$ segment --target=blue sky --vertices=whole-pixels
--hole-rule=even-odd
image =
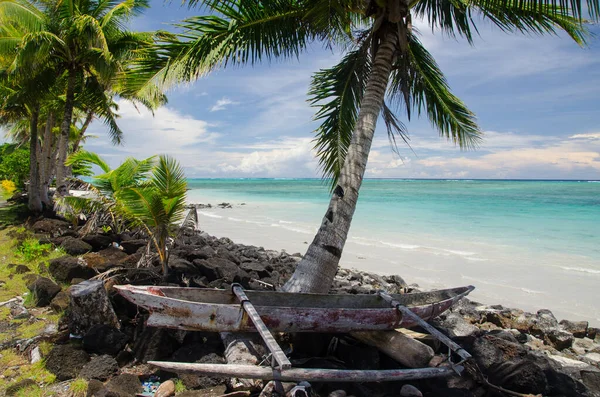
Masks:
[[[401,158],[391,152],[383,124],[379,122],[366,177],[600,179],[600,37],[591,38],[589,47],[582,49],[566,37],[509,35],[483,23],[473,48],[463,40],[454,40],[430,31],[424,22],[417,22],[423,41],[445,72],[452,89],[477,115],[486,139],[477,151],[465,152],[439,137],[424,117],[407,123],[414,153],[400,145]],[[89,131],[98,138],[89,140],[85,148],[103,155],[114,166],[127,156],[143,157],[165,152],[179,159],[189,177],[314,177],[320,174],[312,149],[312,132],[317,125],[311,120],[315,110],[305,102],[311,74],[321,68],[330,67],[340,58],[340,53],[327,50],[316,44],[297,60],[219,71],[194,83],[173,88],[168,92],[169,104],[155,112],[155,116],[120,101],[120,124],[125,132],[125,144],[118,147],[111,146],[101,123],[94,123]],[[133,22],[133,28],[140,30],[171,29],[168,24],[200,12],[181,8],[178,4],[153,1],[151,10]]]

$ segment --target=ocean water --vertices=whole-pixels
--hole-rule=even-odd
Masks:
[[[600,325],[600,183],[591,181],[427,180],[403,180],[379,179],[364,181],[349,237],[342,259],[342,265],[385,274],[399,274],[407,280],[431,288],[470,284],[477,286],[474,298],[489,304],[499,303],[531,310],[550,308],[559,318],[584,319]],[[270,248],[303,251],[317,229],[329,201],[328,185],[317,179],[189,179],[188,201],[198,203],[229,202],[235,205],[233,210],[213,209],[200,211],[202,228],[211,233]]]

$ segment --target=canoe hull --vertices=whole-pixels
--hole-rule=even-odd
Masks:
[[[255,307],[266,326],[273,332],[333,332],[378,331],[389,330],[401,327],[408,328],[418,325],[412,320],[404,317],[399,311],[379,301],[376,296],[362,297],[355,297],[356,305],[352,304],[352,296],[343,296],[345,307],[327,307],[327,300],[335,300],[336,295],[314,295],[314,299],[304,293],[301,299],[322,307],[301,306],[277,306],[278,302],[283,302],[299,295],[277,292],[264,292],[258,297],[259,304],[255,303]],[[116,287],[119,293],[131,302],[148,310],[150,315],[147,321],[148,326],[197,331],[220,332],[256,332],[256,328],[239,303],[218,303],[197,301],[204,299],[218,301],[223,300],[228,292],[215,290],[169,287],[139,287],[126,285]],[[421,318],[427,320],[435,317],[448,309],[457,301],[472,291],[472,286],[448,290],[442,290],[444,299],[415,305],[406,305],[410,310]],[[361,307],[372,298],[376,307]],[[394,295],[410,300],[408,296],[414,294]],[[211,297],[211,293],[224,296]],[[249,300],[253,301],[251,293]]]

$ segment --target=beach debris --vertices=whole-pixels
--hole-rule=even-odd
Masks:
[[[375,347],[382,352],[400,363],[410,368],[414,368],[425,367],[434,356],[434,352],[432,348],[419,341],[412,338],[398,331],[392,330],[393,331],[370,332],[353,332],[349,335],[368,345]]]

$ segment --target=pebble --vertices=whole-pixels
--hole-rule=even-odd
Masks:
[[[42,358],[39,346],[37,346],[31,351],[30,356],[31,360],[31,364],[41,361]]]
[[[596,365],[598,365],[600,362],[600,353],[587,353],[584,357],[588,360]]]
[[[581,370],[582,369],[586,369],[590,366],[589,365],[583,362],[552,354],[551,353],[548,357],[562,365],[563,367],[577,369]]]
[[[175,393],[175,385],[173,381],[172,380],[168,380],[160,384],[160,385],[156,391],[154,397],[169,397],[174,395]]]
[[[414,386],[407,384],[402,387],[400,391],[400,396],[405,397],[423,397],[423,395],[419,389],[418,389]]]

